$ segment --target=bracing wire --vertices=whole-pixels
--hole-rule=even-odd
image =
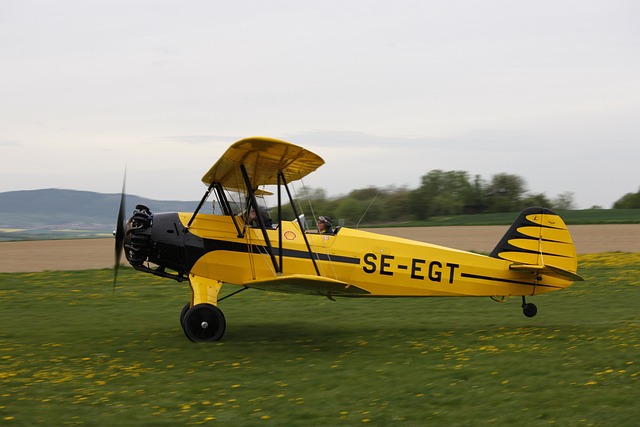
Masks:
[[[242,184],[242,180],[240,176],[239,170],[236,166],[235,170],[235,174],[234,174],[236,181],[236,188],[239,190],[243,188]],[[237,202],[242,213],[242,210],[246,209],[246,204],[244,199],[243,201],[240,195],[240,190],[238,193],[238,202]]]
[[[377,198],[380,193],[380,191],[378,190],[366,209],[357,223],[355,228],[358,228],[361,222]]]
[[[316,219],[316,216],[311,200],[309,192],[306,187],[303,179],[300,179],[304,192],[305,196],[306,196],[306,200],[309,206],[310,211],[311,211],[312,218]]]

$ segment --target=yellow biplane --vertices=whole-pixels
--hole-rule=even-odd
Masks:
[[[304,216],[297,211],[289,185],[314,171],[325,162],[319,156],[297,145],[266,137],[254,137],[235,142],[202,178],[207,190],[194,213],[152,213],[146,206],[138,205],[129,219],[124,221],[124,190],[122,196],[116,234],[116,275],[122,251],[130,264],[137,270],[190,284],[191,298],[181,312],[180,321],[186,336],[194,342],[221,340],[227,324],[218,303],[223,299],[249,288],[262,290],[323,296],[333,299],[337,297],[393,297],[486,296],[503,302],[510,296],[521,296],[523,313],[530,318],[537,313],[536,305],[526,302],[525,297],[566,288],[574,281],[583,280],[577,273],[576,251],[567,227],[561,218],[549,209],[538,207],[528,208],[521,213],[489,256],[338,226],[332,234],[321,234],[306,227]],[[296,219],[272,224],[263,203],[258,202],[266,195],[277,196],[278,218],[282,218],[283,195],[290,201]],[[218,294],[223,284],[239,285],[241,289],[220,299]],[[215,197],[213,214],[199,213],[213,192]],[[246,220],[249,210],[256,212],[254,225]],[[265,192],[263,186],[276,186],[276,193]]]

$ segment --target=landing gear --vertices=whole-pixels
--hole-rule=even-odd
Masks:
[[[526,303],[525,297],[523,295],[522,300],[522,304],[523,314],[527,317],[534,317],[537,313],[537,308],[535,304],[531,303]]]
[[[184,319],[187,312],[190,308],[190,302],[188,302],[182,309],[180,315],[180,324],[184,331]]]
[[[212,304],[202,303],[189,308],[186,312],[181,323],[182,323],[185,334],[187,338],[194,342],[208,342],[217,341],[221,339],[225,332],[226,326],[226,320],[221,310]]]

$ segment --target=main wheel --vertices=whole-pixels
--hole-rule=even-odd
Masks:
[[[523,312],[526,317],[534,317],[537,313],[537,308],[535,304],[531,303],[525,303],[522,308],[523,308]]]
[[[187,338],[194,342],[208,342],[217,341],[221,339],[225,332],[226,326],[226,320],[221,310],[214,305],[203,303],[191,307],[186,313],[184,317],[184,331]]]
[[[180,315],[180,324],[183,329],[184,329],[184,319],[187,312],[190,308],[190,302],[188,302],[182,309]]]

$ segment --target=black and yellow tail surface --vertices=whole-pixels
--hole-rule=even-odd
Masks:
[[[577,264],[576,249],[566,225],[560,216],[549,209],[542,207],[529,207],[522,212],[489,256],[520,264],[544,266],[552,266],[572,273],[577,273]]]

